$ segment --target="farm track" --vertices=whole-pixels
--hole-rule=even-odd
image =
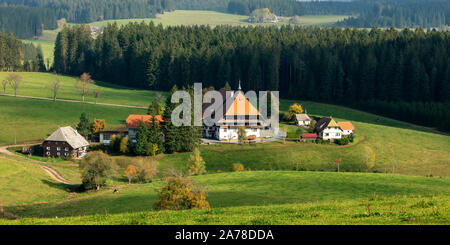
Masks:
[[[76,103],[88,104],[97,105],[110,106],[115,107],[134,108],[143,109],[147,109],[147,107],[145,106],[137,106],[123,105],[117,104],[101,103],[89,102],[85,102],[77,100],[59,99],[55,99],[55,101],[63,102]],[[53,101],[53,99],[51,98],[39,97],[31,96],[17,95],[17,96],[10,94],[0,94],[0,96],[13,97],[23,98],[32,99],[42,100]]]
[[[52,178],[58,182],[63,184],[70,185],[78,185],[64,178],[55,170],[47,166],[40,164],[40,162],[32,159],[26,159],[32,164],[42,169]],[[17,156],[22,157],[20,156],[15,154],[7,150],[9,149],[6,148],[14,147],[27,146],[25,145],[11,145],[9,146],[1,146],[0,149],[0,153],[10,156]],[[3,157],[3,158],[8,159],[7,157]]]

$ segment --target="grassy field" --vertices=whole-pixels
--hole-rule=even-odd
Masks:
[[[95,90],[101,91],[101,95],[98,99],[99,103],[119,104],[123,105],[144,106],[148,106],[154,99],[157,92],[148,90],[141,90],[123,87],[107,83],[97,81],[95,85],[91,87],[90,94],[86,96],[85,101],[92,102],[96,102],[92,92]],[[23,78],[23,82],[18,90],[18,95],[22,95],[39,97],[52,98],[52,93],[48,86],[56,79],[56,75],[50,73],[17,72]],[[57,99],[81,100],[81,96],[75,86],[77,81],[77,77],[63,76],[57,76],[61,83],[61,88],[57,95]],[[0,81],[6,78],[10,74],[7,72],[0,72]],[[8,94],[14,94],[14,90],[8,85],[6,92]],[[166,93],[160,93],[163,95]]]
[[[44,224],[162,224],[190,224],[194,223],[209,224],[332,224],[375,223],[379,224],[404,223],[449,223],[449,205],[450,182],[446,179],[415,177],[379,174],[331,173],[285,171],[257,172],[226,173],[198,176],[194,178],[197,184],[203,186],[208,192],[208,199],[212,209],[207,211],[156,212],[152,208],[157,199],[157,192],[163,184],[159,181],[149,184],[138,184],[118,186],[120,193],[114,195],[110,189],[87,193],[71,193],[69,199],[63,201],[30,205],[5,205],[6,210],[22,217],[19,221],[0,221],[0,223],[19,224],[39,223]],[[367,208],[368,202],[372,207],[369,215]]]
[[[290,17],[286,17],[283,21],[275,24],[271,23],[267,23],[255,24],[247,22],[249,16],[232,14],[210,11],[186,10],[178,10],[171,12],[167,12],[163,14],[159,14],[156,18],[134,19],[112,20],[108,20],[90,23],[89,25],[93,26],[102,27],[115,22],[120,25],[124,25],[133,22],[144,22],[148,23],[152,21],[156,24],[161,24],[165,26],[194,25],[208,25],[212,26],[225,25],[238,26],[236,25],[246,26],[253,25],[251,26],[262,25],[266,26],[275,25],[284,25],[289,23]],[[334,23],[341,20],[349,16],[329,15],[325,15],[321,16],[301,16],[299,25],[324,25]]]
[[[81,113],[85,112],[92,121],[95,118],[101,118],[106,120],[108,129],[122,125],[129,114],[145,114],[145,110],[85,104],[78,103],[58,102],[35,100],[0,96],[0,123],[2,126],[0,129],[0,145],[10,144],[14,143],[15,135],[18,142],[41,140],[45,138],[60,126],[70,126],[75,127],[78,122]]]
[[[21,40],[25,43],[33,43],[35,47],[41,46],[43,52],[44,62],[46,66],[47,64],[47,57],[49,60],[50,67],[53,63],[54,51],[55,41],[53,40],[44,40],[38,39],[40,40]]]

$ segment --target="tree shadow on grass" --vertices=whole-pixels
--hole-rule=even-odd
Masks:
[[[79,193],[84,191],[82,185],[70,185],[62,183],[57,183],[50,181],[46,180],[42,180],[42,184],[43,183],[53,188],[59,189],[71,193],[71,192],[75,192]]]

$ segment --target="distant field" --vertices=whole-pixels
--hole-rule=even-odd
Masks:
[[[136,19],[110,20],[90,23],[90,25],[100,27],[105,26],[109,23],[117,22],[120,26],[132,22],[141,22],[143,21],[147,23],[152,21],[156,24],[161,24],[164,26],[191,25],[209,25],[213,26],[222,25],[242,25],[246,26],[251,25],[264,25],[264,26],[288,24],[290,17],[286,17],[285,20],[276,24],[267,23],[261,24],[255,24],[247,22],[249,16],[224,13],[209,11],[181,10],[177,10],[172,12],[167,12],[163,14],[159,14],[156,18]],[[325,15],[323,16],[300,16],[301,21],[298,25],[321,25],[333,23],[342,20],[348,16]]]
[[[110,188],[95,192],[77,194],[72,192],[69,200],[59,202],[39,203],[32,205],[7,205],[6,210],[22,217],[20,221],[8,221],[0,220],[0,223],[13,224],[159,224],[328,224],[353,224],[357,223],[368,224],[372,223],[383,224],[419,224],[436,223],[449,224],[449,199],[450,181],[441,179],[377,174],[323,173],[287,171],[251,172],[227,173],[198,176],[194,178],[197,184],[203,186],[208,192],[208,199],[212,209],[208,211],[195,211],[161,212],[153,211],[153,205],[157,199],[157,192],[163,184],[159,181],[149,184],[142,184],[115,186],[120,190],[119,194],[113,194]],[[371,206],[371,214],[367,209],[368,202]]]
[[[99,90],[102,92],[97,102],[104,103],[128,105],[138,106],[136,105],[148,106],[154,99],[157,92],[148,90],[133,89],[102,82],[97,82],[93,87],[92,85],[90,94],[84,99],[90,102],[94,102],[95,100],[92,93],[93,90]],[[48,87],[52,81],[56,79],[55,75],[51,73],[17,72],[23,78],[23,82],[18,90],[18,95],[22,95],[40,97],[51,98],[52,94]],[[61,83],[61,88],[57,96],[58,99],[81,100],[81,96],[75,86],[77,79],[76,77],[64,76],[57,76]],[[7,77],[10,74],[6,72],[0,72],[0,81]],[[12,88],[8,86],[6,93],[13,94],[14,92]],[[4,93],[1,90],[0,93]]]

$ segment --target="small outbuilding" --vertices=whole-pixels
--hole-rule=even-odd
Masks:
[[[315,133],[304,133],[300,135],[300,141],[304,141],[302,142],[309,141],[315,141],[317,138],[317,134]]]
[[[298,126],[309,126],[311,123],[312,119],[306,114],[296,114],[295,117],[295,121]]]
[[[64,158],[69,157],[80,158],[85,156],[87,152],[87,147],[89,146],[89,142],[74,129],[69,126],[59,128],[59,129],[54,132],[42,143],[43,153],[44,157],[57,157]]]

